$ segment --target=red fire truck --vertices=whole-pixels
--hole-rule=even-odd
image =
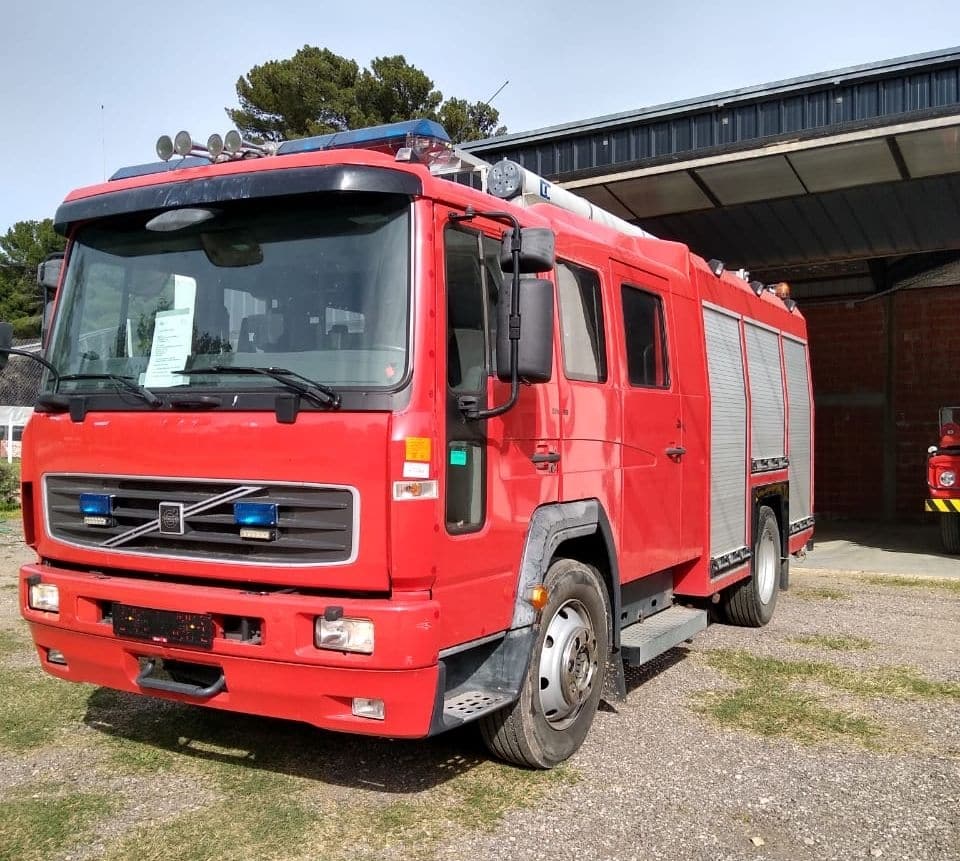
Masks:
[[[939,513],[942,546],[950,554],[960,554],[960,486],[957,481],[960,474],[960,407],[942,407],[939,412],[939,444],[928,448],[927,474],[928,498],[925,502],[925,510]]]
[[[699,259],[681,244],[658,240],[508,161],[489,166],[453,149],[441,127],[423,120],[261,147],[234,134],[199,147],[185,133],[157,145],[162,162],[124,169],[104,184],[72,192],[54,219],[69,243],[61,276],[48,264],[40,279],[56,290],[42,389],[22,446],[24,536],[39,558],[21,570],[20,598],[44,671],[61,678],[229,710],[304,721],[322,728],[390,737],[426,737],[475,720],[495,755],[525,766],[549,768],[578,750],[603,696],[624,696],[624,665],[640,665],[705,629],[711,615],[736,625],[765,625],[788,578],[788,561],[812,536],[812,403],[805,322],[786,293]]]

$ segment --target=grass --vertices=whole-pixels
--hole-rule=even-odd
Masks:
[[[45,861],[73,845],[79,844],[89,836],[96,821],[112,812],[116,806],[116,800],[111,796],[99,793],[65,792],[62,786],[54,784],[44,784],[18,790],[0,798],[0,858],[21,861]]]
[[[0,629],[0,656],[9,655],[28,648],[28,642],[26,638],[13,631],[5,629]]]
[[[109,848],[102,857],[104,861],[124,861],[133,857],[141,861],[203,861],[224,857],[225,850],[231,858],[284,859],[297,857],[296,847],[317,849],[319,845],[309,840],[315,814],[291,792],[264,786],[265,792],[228,798],[176,817],[171,820],[137,829],[127,838]],[[324,850],[323,857],[331,857]]]
[[[266,771],[247,764],[222,765],[218,781],[222,795],[218,801],[170,820],[141,827],[106,852],[103,861],[121,861],[134,856],[140,861],[202,861],[220,856],[225,846],[237,857],[265,859],[353,859],[391,848],[404,858],[427,858],[455,826],[471,831],[492,829],[509,810],[533,805],[550,787],[576,779],[563,767],[547,772],[523,771],[487,761],[439,786],[385,802],[379,792],[372,802],[341,805],[323,786],[310,779]]]
[[[810,586],[793,589],[788,593],[794,597],[806,600],[845,600],[851,597],[850,593],[829,587]]]
[[[735,729],[744,729],[765,737],[786,737],[809,744],[832,740],[854,739],[866,747],[873,747],[884,734],[883,727],[868,719],[823,706],[815,697],[770,683],[752,685],[730,692],[709,692],[701,695],[700,703],[697,710],[712,717],[720,725]]]
[[[91,690],[89,686],[66,682],[45,675],[39,668],[21,669],[0,666],[0,751],[23,751],[38,748],[50,742],[67,726],[80,726],[84,714],[85,706]]]
[[[871,640],[864,638],[847,635],[801,635],[789,638],[789,642],[842,652],[863,651],[871,649],[873,645]]]
[[[819,683],[843,692],[862,697],[884,696],[891,697],[960,700],[960,684],[926,679],[914,670],[906,667],[879,667],[868,670],[854,670],[829,663],[810,661],[792,661],[758,656],[745,651],[715,650],[708,653],[708,660],[711,665],[747,685],[758,685],[770,683],[782,684],[794,682]]]
[[[869,584],[878,586],[923,589],[942,590],[960,595],[960,579],[915,578],[911,577],[887,575],[869,575],[862,578]]]
[[[696,709],[726,727],[741,729],[764,736],[782,736],[806,743],[845,738],[856,741],[866,747],[876,747],[885,733],[882,726],[871,720],[828,707],[816,696],[799,689],[797,685],[815,683],[862,698],[885,697],[908,699],[935,699],[960,701],[960,684],[929,680],[910,668],[900,667],[881,667],[860,671],[816,661],[790,661],[758,656],[745,651],[715,650],[706,654],[710,665],[736,680],[742,686],[732,691],[699,693]]]

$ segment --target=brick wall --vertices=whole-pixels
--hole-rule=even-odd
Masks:
[[[802,308],[808,322],[816,412],[815,473],[816,510],[819,516],[882,519],[891,506],[897,519],[920,519],[925,491],[925,449],[936,441],[936,419],[939,406],[960,402],[960,288],[953,285],[920,289],[903,290],[862,303],[843,301],[807,305]],[[890,432],[890,451],[885,450],[885,432]]]

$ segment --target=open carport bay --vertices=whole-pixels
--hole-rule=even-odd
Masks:
[[[866,858],[955,859],[960,850],[960,581],[797,569],[770,626],[755,631],[714,625],[688,646],[668,653],[655,666],[629,676],[629,698],[601,712],[584,747],[568,765],[549,773],[523,771],[488,761],[472,731],[415,743],[380,741],[318,732],[309,727],[184,707],[51,680],[39,673],[15,605],[16,566],[27,555],[10,527],[0,537],[0,684],[0,859],[272,859],[405,858],[792,859]]]

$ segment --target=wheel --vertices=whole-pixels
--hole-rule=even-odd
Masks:
[[[728,623],[748,627],[760,627],[767,624],[773,616],[779,590],[779,576],[781,568],[781,543],[779,526],[775,515],[769,507],[763,505],[759,511],[753,551],[751,576],[730,587],[724,595],[724,614]]]
[[[533,768],[548,769],[566,760],[579,749],[594,719],[602,692],[609,649],[610,613],[607,591],[598,573],[594,568],[573,560],[561,559],[551,565],[544,580],[550,597],[542,612],[540,626],[519,698],[512,705],[480,720],[480,729],[486,745],[495,756],[512,763]]]
[[[940,516],[940,526],[942,543],[946,552],[953,554],[960,554],[960,514],[948,513],[942,513]]]

